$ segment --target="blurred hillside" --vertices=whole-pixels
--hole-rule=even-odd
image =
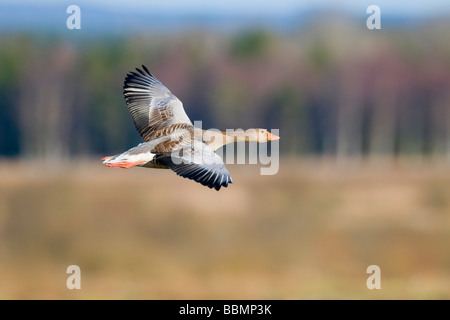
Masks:
[[[413,155],[447,159],[450,155],[450,38],[448,23],[436,20],[411,27],[395,28],[384,31],[370,31],[361,23],[345,19],[335,19],[331,22],[319,19],[296,31],[284,33],[261,29],[250,29],[227,33],[191,29],[178,33],[95,36],[82,35],[67,31],[61,34],[0,33],[0,156],[62,161],[69,158],[113,153],[126,149],[140,141],[127,110],[122,94],[122,85],[126,73],[144,64],[182,101],[191,120],[203,120],[203,128],[248,128],[252,127],[279,128],[283,139],[280,148],[285,153],[333,157],[339,159],[384,156],[392,159],[400,155]]]

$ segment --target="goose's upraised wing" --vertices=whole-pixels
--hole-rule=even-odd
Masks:
[[[175,124],[180,124],[193,125],[186,113],[180,100],[174,95],[157,79],[151,74],[145,66],[142,66],[143,70],[136,68],[137,72],[131,72],[126,76],[124,84],[124,96],[133,120],[135,126],[144,141],[153,140],[155,132]]]

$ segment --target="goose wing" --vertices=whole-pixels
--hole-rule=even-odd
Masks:
[[[156,159],[157,162],[166,166],[182,177],[190,179],[209,187],[218,190],[222,187],[227,187],[229,183],[233,183],[231,177],[223,162],[222,158],[209,148],[204,142],[198,141],[194,141],[190,144],[184,146],[173,151],[169,154],[160,155]]]
[[[145,66],[142,66],[143,70],[136,68],[136,72],[132,72],[127,75],[124,82],[123,93],[134,123],[136,129],[145,142],[153,139],[154,135],[157,131],[176,124],[178,125],[183,124],[187,126],[192,126],[192,123],[186,113],[180,100],[174,95],[156,78],[151,74]]]

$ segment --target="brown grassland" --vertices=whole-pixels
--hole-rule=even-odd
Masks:
[[[381,165],[340,166],[316,159],[292,160],[281,162],[279,174],[272,176],[260,176],[258,166],[228,165],[235,184],[217,193],[166,170],[150,170],[139,168],[127,170],[105,168],[98,162],[75,163],[57,170],[50,170],[31,163],[0,162],[0,299],[342,299],[450,299],[450,171],[444,166],[423,162]],[[66,289],[66,267],[72,264],[80,265],[82,290]],[[381,267],[381,290],[369,290],[366,286],[366,268],[373,264]]]

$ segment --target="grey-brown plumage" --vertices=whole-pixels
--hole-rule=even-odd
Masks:
[[[176,126],[185,125],[193,126],[185,112],[181,101],[174,95],[158,80],[151,74],[145,66],[142,66],[144,70],[136,69],[138,73],[132,72],[126,76],[124,84],[124,96],[136,128],[142,137],[144,141],[149,141],[155,138],[154,136],[158,134],[158,130],[165,129],[165,134],[167,134],[167,128],[175,124]]]
[[[135,166],[151,168],[169,168],[179,175],[218,190],[222,187],[226,187],[233,181],[222,160],[214,151],[228,143],[243,141],[265,142],[276,137],[263,128],[249,134],[237,133],[231,134],[208,130],[202,130],[195,128],[185,112],[181,101],[174,95],[157,79],[150,73],[146,67],[142,66],[143,70],[137,68],[135,72],[129,73],[125,78],[123,94],[134,123],[136,129],[144,140],[141,144],[119,155],[103,158],[104,164],[110,167],[129,168]]]

